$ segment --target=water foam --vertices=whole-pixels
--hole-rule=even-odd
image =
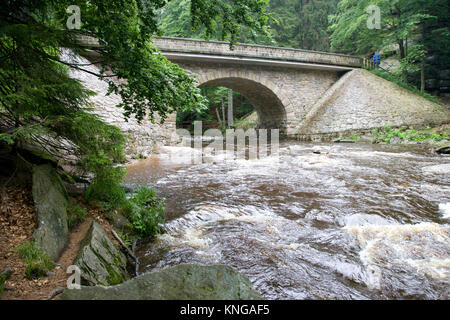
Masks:
[[[450,202],[446,203],[443,203],[439,204],[439,209],[443,214],[443,219],[450,219]]]
[[[368,272],[368,278],[367,283],[369,287],[375,288],[379,288],[382,280],[382,274],[380,270],[390,270],[394,265],[407,266],[411,267],[420,274],[427,275],[432,278],[440,280],[450,280],[450,226],[433,223],[421,223],[413,225],[377,225],[347,226],[343,229],[355,236],[358,242],[363,248],[360,254],[360,259],[366,267]]]

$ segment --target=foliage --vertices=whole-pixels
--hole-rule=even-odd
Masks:
[[[113,170],[108,171],[106,170],[100,170],[98,174],[90,184],[85,194],[85,198],[88,203],[94,201],[99,201],[103,202],[104,206],[107,210],[119,208],[125,204],[126,200],[126,194],[122,187],[119,186],[122,180],[126,173],[125,168],[121,167],[114,167]]]
[[[128,233],[124,232],[123,233],[117,230],[118,231],[116,231],[118,235],[123,242],[127,247],[130,247],[132,244],[130,237],[130,235]]]
[[[99,61],[92,61],[101,66],[99,73],[95,75],[109,84],[109,93],[117,93],[122,99],[120,106],[127,118],[134,114],[139,121],[148,116],[153,123],[157,114],[163,122],[169,113],[176,111],[195,110],[204,106],[205,100],[201,95],[193,76],[169,61],[151,44],[153,36],[158,33],[157,14],[170,1],[160,0],[103,0],[93,1],[71,0],[8,0],[0,3],[0,139],[13,145],[13,150],[20,150],[21,146],[30,144],[48,154],[66,161],[72,161],[75,154],[85,172],[94,174],[93,182],[86,195],[88,199],[101,199],[116,206],[124,197],[118,186],[125,171],[115,165],[124,161],[123,150],[125,138],[116,127],[107,124],[89,110],[89,99],[94,93],[85,89],[81,83],[69,76],[71,70],[91,73],[74,55],[85,55],[87,49],[80,39],[81,35],[98,38],[100,46],[89,49],[99,54]],[[265,11],[266,0],[223,1],[192,0],[191,15],[193,24],[200,29],[203,24],[206,35],[211,34],[221,24],[221,37],[234,42],[242,25],[264,33],[269,16]],[[68,6],[79,6],[81,14],[81,29],[69,30],[65,25],[70,15],[66,11]]]
[[[425,98],[433,102],[440,104],[442,104],[442,102],[437,97],[433,96],[432,95],[425,92],[422,92],[416,88],[404,82],[396,76],[384,71],[377,69],[375,70],[369,70],[370,72],[387,80],[393,82],[402,87],[415,93],[420,95]]]
[[[329,50],[328,15],[335,11],[338,0],[271,0],[268,9],[272,16],[267,20],[270,27],[267,32],[257,33],[252,28],[244,27],[237,37],[237,41],[244,43],[252,43],[270,45],[275,45],[315,50]],[[164,9],[161,14],[160,27],[163,35],[170,36],[193,38],[201,38],[205,32],[205,28],[193,29],[189,13],[191,2],[190,0],[172,0]],[[220,41],[220,26],[218,26],[216,33],[212,33],[208,38]]]
[[[448,0],[341,0],[338,5],[336,13],[330,17],[331,46],[334,51],[371,56],[377,51],[397,51],[401,67],[397,71],[397,76],[401,76],[403,82],[410,83],[424,90],[426,86],[425,79],[442,79],[440,71],[450,63],[450,18]],[[381,27],[372,29],[366,25],[371,15],[366,11],[370,6],[376,6],[380,9],[381,17]]]
[[[0,295],[3,294],[4,290],[4,284],[8,278],[9,277],[5,274],[3,275],[1,275],[0,278]]]
[[[195,112],[189,112],[191,111],[177,113],[177,123],[182,124],[185,122],[203,121],[204,127],[206,131],[208,124],[214,121],[218,121],[215,109],[217,109],[220,115],[222,116],[221,107],[227,108],[229,96],[227,91],[230,89],[223,87],[203,86],[200,87],[202,95],[207,99],[209,108],[198,110]],[[233,91],[233,113],[235,118],[240,118],[252,112],[254,109],[250,101],[244,96],[238,92]]]
[[[49,258],[47,254],[38,247],[34,241],[28,241],[16,249],[21,256],[24,260],[27,266],[25,271],[25,275],[27,279],[34,279],[46,276],[47,272],[54,268],[54,262]]]
[[[150,237],[154,236],[162,231],[161,226],[164,222],[164,201],[158,198],[155,190],[147,187],[142,187],[137,191],[135,195],[128,200],[124,208],[125,215],[129,220],[134,231],[138,236],[145,237]]]
[[[79,206],[78,204],[69,202],[67,209],[68,216],[67,218],[67,222],[69,230],[71,230],[83,222],[87,217],[87,213],[86,209]]]
[[[450,139],[450,132],[438,132],[429,128],[422,131],[418,131],[414,129],[403,129],[393,128],[390,126],[386,126],[379,129],[375,129],[372,131],[373,139],[373,143],[385,143],[390,144],[392,138],[397,137],[404,141],[411,141],[418,142],[433,141],[438,142],[442,141],[446,139]]]
[[[341,0],[338,5],[338,10],[336,14],[331,17],[331,23],[330,30],[332,31],[331,40],[333,49],[345,52],[358,53],[366,53],[372,50],[378,50],[385,46],[392,44],[399,44],[402,48],[405,44],[405,41],[415,30],[418,24],[432,17],[415,5],[423,0]],[[369,29],[366,24],[371,15],[366,11],[369,6],[376,6],[380,8],[382,16],[381,25],[381,29]],[[402,59],[407,55],[403,51]]]

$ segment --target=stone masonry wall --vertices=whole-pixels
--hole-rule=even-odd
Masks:
[[[410,126],[419,127],[429,125],[436,125],[450,123],[450,111],[448,107],[434,103],[414,93],[360,68],[351,72],[334,95],[321,106],[321,110],[311,119],[306,119],[307,123],[297,134],[302,135],[309,135],[326,134],[342,132],[351,132],[366,131],[388,125],[393,127]]]
[[[106,95],[108,88],[108,84],[95,76],[81,71],[71,70],[71,77],[81,80],[86,88],[97,93],[97,94],[90,99],[95,113],[99,115],[106,122],[112,125],[118,126],[128,139],[125,149],[125,152],[128,158],[148,157],[157,146],[169,144],[171,138],[176,129],[175,115],[171,115],[162,126],[158,122],[160,118],[156,117],[157,123],[153,124],[146,118],[139,124],[133,116],[126,122],[123,114],[123,110],[115,106],[121,102],[121,97],[115,94]],[[95,73],[99,72],[98,66],[90,65],[83,68]],[[81,57],[77,57],[78,63],[89,63],[89,60]],[[65,58],[70,59],[67,55]]]

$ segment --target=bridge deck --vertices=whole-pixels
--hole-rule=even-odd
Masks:
[[[195,61],[222,63],[250,64],[285,67],[296,68],[319,69],[345,71],[362,67],[364,62],[362,58],[353,56],[330,53],[278,47],[249,44],[239,44],[235,45],[233,50],[230,50],[229,43],[216,41],[207,41],[195,39],[189,39],[169,37],[160,37],[154,39],[154,45],[160,49],[165,56],[172,60]],[[81,41],[87,45],[93,47],[99,46],[97,39],[82,36]]]
[[[190,39],[167,37],[155,38],[154,44],[167,56],[175,58],[184,56],[188,59],[199,59],[203,56],[213,60],[214,56],[216,61],[224,60],[235,61],[242,59],[250,59],[261,62],[265,60],[278,61],[280,65],[293,66],[297,63],[305,63],[311,66],[315,64],[348,67],[344,69],[360,68],[363,64],[363,59],[358,57],[339,54],[278,47],[247,44],[241,44],[235,45],[233,50],[230,50],[229,43],[216,41],[206,41],[194,39]],[[223,59],[216,58],[220,57]]]

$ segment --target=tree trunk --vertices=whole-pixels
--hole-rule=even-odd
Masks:
[[[403,39],[399,40],[398,41],[400,53],[400,58],[402,61],[405,57],[406,59],[406,53],[405,44]],[[402,71],[403,81],[406,83],[408,83],[408,73],[406,69],[405,69],[403,70]]]
[[[233,112],[233,91],[230,89],[228,89],[228,127],[230,128],[234,125]]]
[[[421,92],[424,92],[425,90],[425,59],[422,60],[421,69]]]
[[[218,108],[216,108],[216,113],[220,128],[223,129],[222,121],[220,117],[220,114]]]
[[[422,59],[421,66],[421,87],[420,89],[422,93],[425,91],[425,59],[426,53]],[[425,45],[425,28],[424,24],[422,24],[421,33],[422,40],[422,44]]]
[[[222,116],[223,114],[222,121],[223,119],[222,125],[222,129],[225,129],[226,127],[226,121],[225,110],[224,101],[222,98]]]

